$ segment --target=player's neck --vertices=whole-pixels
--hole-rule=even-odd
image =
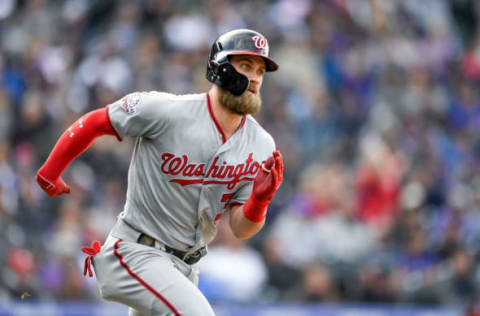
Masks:
[[[228,140],[238,129],[242,123],[244,115],[239,114],[233,112],[221,104],[217,89],[213,88],[208,92],[211,99],[211,103],[213,114],[218,123],[223,131]]]

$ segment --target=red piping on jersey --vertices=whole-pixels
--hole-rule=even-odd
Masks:
[[[118,246],[122,239],[120,239],[115,243],[114,248],[114,252],[115,256],[119,259],[121,266],[125,268],[130,276],[137,280],[144,287],[158,298],[172,311],[175,316],[181,316],[181,315],[178,311],[163,295],[158,292],[151,286],[139,276],[133,272],[129,266],[125,262],[122,255],[118,252]]]
[[[116,130],[111,121],[109,113],[109,107],[110,105],[106,107],[106,113],[107,119],[111,127],[115,134],[116,138],[120,141],[122,141],[122,139]]]
[[[223,144],[227,141],[226,136],[223,130],[216,119],[215,115],[214,115],[210,97],[208,93],[206,94],[207,98],[207,104],[209,113],[217,129],[220,133],[222,136],[222,144]],[[239,126],[239,129],[242,128],[246,120],[246,115],[243,115],[242,120]]]
[[[244,115],[240,124],[240,125],[238,129],[242,128],[244,126],[246,119],[246,115]]]
[[[218,122],[215,117],[213,111],[211,104],[211,100],[209,95],[207,92],[207,104],[209,113],[217,129],[220,133],[222,136],[222,143],[223,145],[226,141],[226,136]]]

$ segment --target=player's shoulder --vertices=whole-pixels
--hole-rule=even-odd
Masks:
[[[271,134],[263,128],[253,116],[249,115],[247,115],[245,124],[248,132],[250,134],[250,138],[255,141],[266,145],[267,144],[271,145],[271,146],[275,147],[275,143],[273,138]]]
[[[129,94],[122,99],[123,106],[127,109],[127,113],[135,113],[133,112],[143,113],[143,115],[150,115],[166,117],[170,115],[177,115],[182,112],[190,112],[196,108],[201,108],[196,105],[204,103],[206,99],[205,94],[184,94],[182,95],[159,91],[138,91]]]
[[[160,91],[147,91],[149,92],[143,91],[145,92],[135,92],[138,96],[146,101],[155,101],[160,102],[165,101],[174,103],[179,102],[184,102],[184,103],[201,101],[205,98],[205,94],[176,94]]]

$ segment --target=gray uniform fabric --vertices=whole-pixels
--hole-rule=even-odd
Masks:
[[[194,265],[189,265],[178,258],[163,251],[137,243],[140,233],[119,219],[115,227],[116,232],[109,235],[100,252],[94,256],[93,263],[98,284],[101,294],[105,299],[122,303],[131,307],[130,315],[140,316],[159,315],[187,315],[212,316],[214,312],[206,299],[197,287],[198,281],[198,268]],[[115,236],[121,234],[121,238]]]
[[[204,296],[197,288],[198,272],[195,266],[190,266],[174,256],[157,249],[136,243],[140,234],[144,233],[156,239],[159,243],[179,250],[192,252],[207,245],[216,235],[218,221],[234,204],[244,204],[250,196],[254,179],[262,164],[276,150],[273,138],[248,114],[238,130],[227,141],[213,114],[208,94],[175,95],[157,92],[138,92],[129,95],[110,105],[108,111],[110,122],[120,137],[137,137],[128,174],[128,188],[125,206],[100,253],[94,257],[94,266],[102,295],[107,299],[121,302],[131,307],[132,315],[181,315],[213,315],[213,311]]]
[[[271,156],[275,148],[273,139],[251,116],[247,116],[244,125],[224,144],[222,140],[222,135],[210,111],[207,94],[183,95],[179,96],[165,93],[150,92],[133,94],[109,106],[109,115],[113,126],[121,137],[130,136],[137,137],[129,170],[127,198],[123,215],[125,221],[135,228],[174,248],[184,251],[198,249],[209,243],[216,234],[215,218],[219,218],[226,210],[225,206],[234,203],[245,203],[251,192],[253,179],[260,168],[261,163]]]

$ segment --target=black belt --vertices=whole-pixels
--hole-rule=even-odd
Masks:
[[[206,253],[206,247],[201,248],[192,253],[185,251],[181,251],[170,247],[166,245],[162,245],[161,250],[171,254],[177,257],[186,263],[190,265],[198,262]],[[156,245],[157,241],[153,238],[147,235],[142,233],[138,239],[138,243],[148,246],[152,247],[157,248]]]

